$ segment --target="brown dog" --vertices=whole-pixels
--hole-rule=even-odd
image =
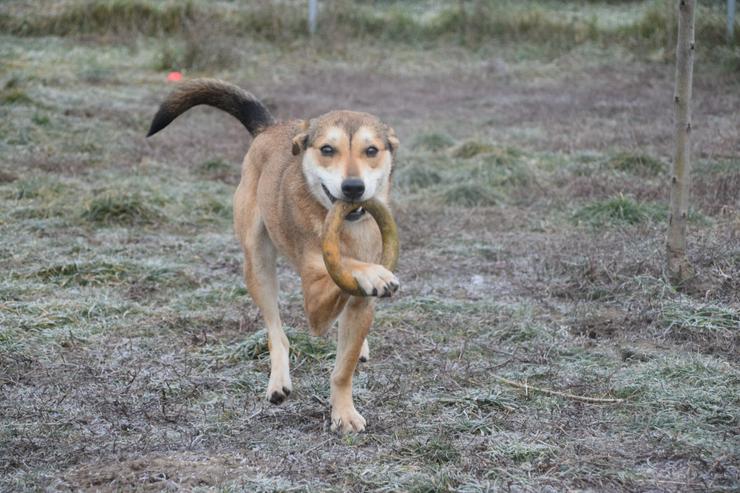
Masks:
[[[249,292],[262,313],[267,327],[271,366],[267,398],[278,405],[290,394],[292,387],[289,371],[289,342],[283,330],[278,308],[277,253],[287,257],[301,276],[305,310],[312,334],[324,335],[335,320],[339,320],[336,364],[331,379],[332,429],[347,432],[364,430],[366,421],[355,409],[352,397],[352,377],[358,361],[368,359],[367,335],[373,319],[374,298],[350,296],[341,291],[330,277],[323,262],[320,237],[327,211],[336,199],[359,202],[375,198],[387,204],[393,157],[399,143],[392,129],[370,114],[347,111],[335,111],[307,121],[276,122],[265,106],[249,93],[231,84],[211,79],[199,79],[183,83],[163,102],[153,120],[148,137],[164,128],[179,115],[195,105],[206,104],[228,112],[239,120],[255,138],[243,161],[241,181],[234,196],[234,225],[245,256],[244,275]],[[400,287],[395,275],[380,265],[381,238],[377,223],[359,206],[346,217],[341,237],[345,268],[352,273],[362,290],[370,296],[389,296]]]

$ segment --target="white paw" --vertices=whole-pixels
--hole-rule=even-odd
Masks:
[[[400,283],[394,274],[381,265],[373,264],[366,264],[352,272],[353,276],[357,281],[360,287],[365,294],[369,296],[389,297],[399,289]]]
[[[289,375],[284,375],[281,371],[279,375],[275,372],[271,372],[271,374],[266,393],[267,399],[274,404],[281,404],[289,395],[292,391],[292,384]]]
[[[357,412],[353,406],[350,406],[342,410],[332,410],[332,420],[331,431],[338,431],[343,434],[354,432],[360,432],[364,431],[366,424],[366,420]]]

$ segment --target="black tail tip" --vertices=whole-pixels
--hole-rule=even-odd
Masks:
[[[171,123],[174,118],[171,113],[165,108],[161,107],[157,112],[153,118],[149,129],[146,137],[149,137],[157,133]]]
[[[164,125],[155,117],[151,124],[149,129],[146,135],[147,138],[157,133],[161,130],[167,125],[165,123]]]

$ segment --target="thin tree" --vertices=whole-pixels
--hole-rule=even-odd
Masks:
[[[690,148],[691,120],[691,102],[694,54],[695,49],[694,34],[695,0],[678,0],[678,29],[676,55],[676,77],[674,98],[675,116],[675,152],[671,179],[670,210],[667,240],[667,268],[669,280],[675,284],[683,284],[694,276],[694,271],[686,254],[687,241],[686,236],[691,175]]]

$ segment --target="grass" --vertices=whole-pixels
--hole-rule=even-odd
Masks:
[[[493,152],[496,149],[493,146],[473,140],[468,140],[458,145],[451,151],[451,155],[456,158],[469,159],[479,155],[480,154],[485,154]]]
[[[445,204],[465,207],[486,206],[493,206],[499,201],[495,193],[488,187],[473,183],[452,185],[442,193],[441,199]]]
[[[428,133],[424,134],[416,135],[412,144],[412,148],[424,151],[438,152],[452,147],[455,143],[454,139],[448,135],[443,133]]]
[[[428,188],[443,182],[443,178],[442,174],[432,167],[423,165],[407,165],[395,172],[395,183],[402,187],[412,190]]]
[[[118,35],[135,33],[153,35],[170,34],[182,31],[189,20],[193,19],[196,13],[192,2],[160,3],[132,0],[99,0],[90,2],[74,1],[65,3],[62,8],[50,14],[35,16],[28,19],[21,19],[14,17],[6,17],[2,19],[3,26],[7,31],[22,35],[46,36],[44,35],[75,36],[106,33],[107,34]]]
[[[221,159],[209,159],[200,164],[196,169],[196,172],[201,176],[210,180],[223,181],[229,183],[238,183],[238,179],[237,168],[234,164],[230,164]]]
[[[689,222],[689,255],[701,277],[701,290],[679,292],[663,280],[666,180],[673,128],[664,122],[668,48],[661,2],[495,2],[434,4],[425,0],[376,2],[373,6],[338,2],[322,13],[318,38],[308,41],[303,10],[275,7],[275,3],[107,1],[48,3],[3,2],[0,87],[27,95],[0,107],[0,351],[0,491],[79,489],[234,491],[597,491],[690,490],[737,491],[738,353],[740,254],[737,245],[737,162],[733,130],[740,91],[718,54],[737,55],[709,31],[700,32],[694,92],[702,99],[701,131],[693,135],[696,154],[692,202],[704,219]],[[153,139],[143,137],[156,104],[169,89],[162,71],[183,65],[187,75],[230,79],[265,98],[281,117],[308,117],[338,107],[372,111],[394,126],[401,140],[393,175],[393,208],[402,241],[399,296],[378,302],[367,362],[354,375],[355,405],[369,422],[365,434],[343,437],[330,433],[329,381],[336,352],[334,329],[323,339],[306,331],[301,282],[285,259],[279,260],[280,313],[290,339],[293,394],[278,408],[264,399],[270,366],[264,324],[242,281],[242,254],[233,233],[231,199],[248,139],[237,123],[221,113],[196,108]],[[581,396],[624,398],[620,405],[594,405],[502,385],[494,376]],[[720,24],[715,12],[701,7],[702,23]]]
[[[665,222],[668,217],[668,206],[664,204],[637,201],[621,194],[619,196],[604,200],[599,200],[581,207],[572,216],[572,220],[578,223],[585,224],[595,227],[602,227],[610,225],[619,225],[628,226],[652,222],[656,223]],[[688,220],[694,224],[706,223],[711,220],[701,212],[691,209],[688,214]]]
[[[412,162],[402,165],[395,176],[395,181],[399,186],[412,192],[427,196],[442,204],[465,207],[490,206],[508,201],[509,195],[536,187],[538,170],[534,168],[525,155],[517,149],[471,139],[455,145],[452,141],[445,147],[450,151],[444,154],[439,153],[440,147],[418,144],[427,141],[429,134],[423,134],[414,140],[413,150],[417,153]]]
[[[26,92],[19,88],[11,88],[0,91],[0,104],[10,105],[11,104],[28,104],[32,103],[32,99],[28,96]]]
[[[81,215],[82,218],[94,224],[105,225],[134,225],[153,224],[162,218],[161,214],[142,196],[138,194],[126,194],[108,193],[91,200],[85,207]]]
[[[121,282],[127,273],[125,266],[108,263],[68,263],[64,264],[55,265],[45,268],[33,273],[32,276],[43,280],[49,282],[57,283],[62,286],[76,285],[87,286],[87,285],[116,284]]]
[[[622,195],[617,197],[602,201],[598,201],[584,206],[574,213],[573,218],[576,222],[588,224],[592,226],[603,226],[611,224],[634,225],[653,220],[657,220],[664,219],[665,215],[664,211],[651,204],[640,203],[629,197]]]
[[[285,328],[286,335],[288,335],[290,342],[290,357],[293,364],[299,363],[305,359],[317,361],[323,361],[333,359],[336,351],[335,346],[330,340],[312,337],[304,331],[299,331],[289,328]],[[224,348],[229,354],[230,359],[269,359],[266,330],[259,330],[251,335],[243,342],[232,348]]]
[[[724,331],[737,332],[740,328],[740,314],[733,310],[729,310],[723,306],[701,305],[695,308],[690,308],[682,304],[670,304],[664,307],[661,320],[663,325],[668,329],[679,328],[702,332],[715,332]]]
[[[665,172],[666,168],[665,164],[659,160],[651,156],[638,154],[623,153],[619,153],[608,160],[607,165],[612,169],[634,174],[641,176],[646,176],[651,177],[658,176]]]
[[[591,17],[584,15],[571,5],[574,15],[557,15],[557,5],[533,1],[514,3],[507,0],[494,0],[443,7],[427,6],[428,15],[421,16],[416,13],[425,9],[424,2],[391,2],[381,8],[356,5],[349,1],[338,0],[328,9],[321,9],[318,36],[333,47],[349,38],[411,44],[451,42],[477,48],[493,40],[519,42],[524,40],[569,47],[586,41],[607,44],[621,43],[639,49],[647,48],[673,50],[675,19],[665,0],[646,1],[637,15],[617,17],[617,22],[610,22],[614,9],[606,9]],[[38,36],[51,35],[74,36],[100,34],[119,36],[132,34],[197,36],[197,28],[218,22],[222,26],[221,33],[228,35],[248,33],[252,37],[270,42],[288,44],[297,39],[306,39],[308,34],[303,12],[298,9],[286,9],[272,2],[260,2],[248,7],[236,8],[221,4],[209,7],[197,2],[157,3],[138,0],[95,0],[88,2],[68,2],[53,13],[25,18],[7,14],[0,16],[0,28],[15,35]],[[700,5],[697,17],[697,45],[709,48],[725,45],[725,21],[720,9]],[[197,44],[191,44],[187,50],[199,50]]]

